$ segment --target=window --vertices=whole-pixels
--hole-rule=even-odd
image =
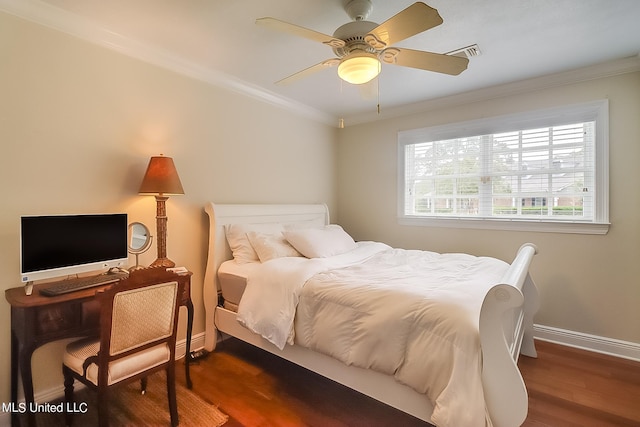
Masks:
[[[406,224],[604,234],[608,231],[608,105],[606,100],[592,103],[463,123],[400,132],[398,140],[399,182],[398,206],[400,222]]]

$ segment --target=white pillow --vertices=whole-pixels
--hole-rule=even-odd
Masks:
[[[225,225],[225,234],[234,258],[239,263],[260,262],[259,258],[248,239],[247,233],[253,231],[271,233],[281,232],[283,228],[282,224],[271,223],[266,224],[229,224]]]
[[[292,246],[303,255],[308,258],[322,258],[341,254],[349,251],[355,249],[357,245],[351,236],[343,230],[341,226],[334,224],[318,228],[283,230],[283,235]]]
[[[253,231],[246,233],[248,240],[257,254],[260,261],[265,262],[271,259],[283,257],[301,257],[302,255],[286,240],[281,232],[273,233],[264,233]]]

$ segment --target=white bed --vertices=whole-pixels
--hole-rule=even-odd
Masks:
[[[450,425],[456,420],[453,406],[464,404],[457,401],[456,393],[448,400],[436,401],[436,410],[431,400],[409,381],[399,382],[396,377],[415,377],[415,366],[406,369],[407,373],[392,372],[388,374],[358,367],[349,360],[342,361],[319,352],[292,343],[291,337],[270,334],[257,328],[267,339],[242,325],[254,326],[251,321],[252,312],[246,313],[252,299],[259,303],[249,310],[261,311],[271,308],[271,304],[258,304],[271,296],[263,291],[277,285],[281,277],[270,273],[289,268],[289,260],[310,264],[321,260],[301,258],[278,259],[259,265],[235,265],[224,231],[225,225],[232,224],[285,224],[293,228],[321,227],[330,223],[326,205],[219,205],[210,203],[204,208],[210,219],[209,251],[203,291],[206,314],[206,349],[211,351],[215,348],[218,330],[257,346],[428,422],[434,422],[432,414],[439,425]],[[516,426],[522,424],[527,415],[528,399],[526,389],[517,367],[517,359],[520,353],[535,357],[532,329],[532,318],[538,306],[537,290],[528,273],[528,267],[536,251],[535,245],[525,244],[519,250],[511,265],[492,259],[482,261],[495,264],[501,274],[480,293],[484,298],[476,298],[479,315],[476,324],[479,335],[478,379],[483,406],[487,414],[485,421],[495,426]],[[389,252],[380,247],[366,242],[358,244],[358,251],[371,251],[372,257]],[[238,304],[247,284],[242,278],[252,278],[251,291],[246,293],[243,312],[237,313]],[[444,416],[443,403],[452,406],[453,417]],[[476,257],[458,255],[453,264],[462,259],[481,259]],[[309,285],[299,286],[305,290],[318,281],[315,274]],[[406,358],[416,360],[415,348]],[[217,304],[225,297],[226,308]],[[322,345],[315,342],[313,347],[322,349]],[[259,280],[268,281],[257,286]]]

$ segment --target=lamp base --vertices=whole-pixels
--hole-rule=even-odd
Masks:
[[[175,262],[165,257],[163,257],[155,260],[149,267],[164,267],[168,268],[175,267]]]

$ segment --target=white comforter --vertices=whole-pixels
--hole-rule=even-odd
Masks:
[[[354,251],[328,258],[278,258],[262,264],[248,276],[246,289],[238,309],[238,318],[241,323],[282,349],[288,343],[295,343],[332,356],[348,364],[380,371],[426,395],[434,406],[431,422],[438,426],[484,426],[488,424],[481,381],[481,352],[478,330],[480,308],[487,291],[502,278],[509,265],[499,260],[460,254],[439,254],[431,252],[393,249],[381,243],[361,242]]]

